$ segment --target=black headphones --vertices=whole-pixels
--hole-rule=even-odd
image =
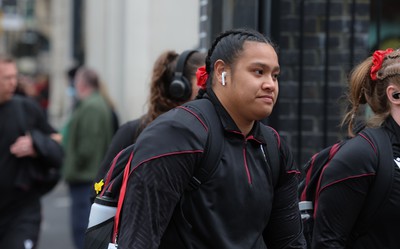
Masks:
[[[190,98],[192,91],[192,84],[189,79],[183,76],[184,68],[185,70],[185,65],[189,57],[195,52],[197,52],[197,50],[186,50],[179,55],[174,74],[173,78],[169,86],[169,93],[171,97],[172,98],[176,100],[182,101],[187,100]]]
[[[400,99],[400,92],[394,92],[392,95],[393,98],[396,99]]]

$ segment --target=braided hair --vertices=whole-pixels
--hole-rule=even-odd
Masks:
[[[243,45],[245,41],[252,41],[264,43],[271,45],[277,52],[277,47],[270,39],[266,37],[262,34],[257,31],[249,29],[233,29],[220,33],[219,36],[213,41],[212,45],[208,51],[205,62],[206,71],[209,76],[207,82],[207,89],[200,89],[197,98],[202,98],[206,92],[208,88],[211,88],[212,82],[212,75],[214,70],[213,66],[216,61],[220,59],[224,61],[227,65],[233,65],[236,60],[239,56],[243,49]]]

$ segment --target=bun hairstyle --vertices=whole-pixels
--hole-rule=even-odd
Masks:
[[[352,138],[355,134],[354,129],[356,117],[359,113],[360,106],[366,104],[370,107],[374,114],[366,121],[366,125],[372,127],[379,127],[390,114],[390,106],[386,92],[387,87],[391,84],[397,84],[400,88],[400,50],[388,49],[384,51],[380,50],[374,52],[372,56],[369,57],[354,68],[350,74],[349,83],[348,99],[350,103],[350,109],[345,115],[342,121],[342,125],[347,124],[348,135]]]
[[[211,83],[213,71],[213,66],[215,62],[219,59],[224,61],[228,65],[232,66],[242,51],[244,42],[248,41],[252,41],[264,43],[271,45],[277,52],[277,47],[270,39],[266,37],[262,34],[257,31],[249,29],[233,29],[224,32],[219,35],[214,41],[207,54],[205,67],[207,74],[211,76],[207,79],[207,89],[211,88]],[[197,98],[201,98],[207,90],[205,89],[201,89]]]

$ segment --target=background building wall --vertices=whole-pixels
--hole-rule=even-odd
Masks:
[[[69,68],[73,65],[73,61],[71,44],[72,26],[72,1],[56,0],[52,0],[49,6],[50,11],[51,27],[49,33],[49,38],[51,41],[49,56],[48,66],[50,78],[50,102],[48,118],[51,123],[57,128],[61,128],[66,120],[72,108],[72,102],[67,93],[67,88],[69,84],[69,81],[67,73]]]
[[[304,163],[313,153],[343,137],[345,133],[339,127],[342,116],[347,107],[343,98],[347,85],[347,77],[353,66],[369,55],[368,37],[369,31],[370,2],[365,0],[352,1],[324,0],[306,1],[282,0],[280,10],[278,14],[280,18],[280,32],[277,38],[280,49],[280,62],[282,70],[280,81],[280,95],[278,105],[278,111],[274,113],[273,123],[290,143],[299,163]]]
[[[280,96],[272,114],[265,121],[280,132],[282,136],[290,144],[297,162],[303,164],[316,152],[342,138],[345,134],[339,126],[341,121],[342,115],[346,108],[344,96],[347,85],[347,77],[353,66],[363,59],[370,53],[369,40],[370,7],[371,1],[367,0],[283,0],[279,1],[267,0],[254,0],[250,1],[240,0],[216,0],[209,3],[208,10],[210,26],[210,33],[208,37],[212,39],[220,32],[228,28],[240,28],[247,27],[256,29],[268,36],[277,44],[281,70],[281,75],[279,80]]]
[[[153,63],[162,52],[168,49],[173,49],[179,53],[186,49],[193,49],[198,47],[199,39],[199,1],[175,0],[164,1],[156,0],[141,1],[123,0],[119,1],[99,0],[87,0],[84,13],[84,36],[85,64],[97,70],[107,86],[109,92],[116,105],[118,113],[122,122],[139,117],[146,109],[146,103],[149,90],[149,84]]]

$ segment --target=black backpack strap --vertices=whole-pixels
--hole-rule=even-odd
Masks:
[[[220,160],[222,154],[224,143],[224,134],[220,120],[218,115],[212,102],[208,99],[204,98],[189,102],[185,106],[192,108],[198,111],[200,115],[204,118],[207,125],[209,133],[203,154],[203,158],[200,166],[195,171],[189,183],[187,190],[192,191],[198,189],[200,185],[206,181],[210,176],[214,169],[218,164]]]
[[[261,127],[260,127],[264,137],[266,141],[266,153],[265,155],[265,150],[263,150],[270,168],[271,168],[272,176],[274,187],[277,185],[279,177],[280,171],[280,150],[279,152],[280,144],[280,137],[277,131],[271,127],[266,125],[260,124]]]
[[[393,151],[391,142],[387,133],[383,127],[379,128],[367,128],[360,132],[360,135],[364,137],[367,141],[372,142],[377,151],[379,165],[378,165],[374,183],[368,195],[366,204],[363,206],[367,207],[363,211],[360,217],[362,217],[357,230],[359,235],[367,231],[369,227],[373,224],[378,214],[383,206],[387,201],[392,185],[394,172]]]

